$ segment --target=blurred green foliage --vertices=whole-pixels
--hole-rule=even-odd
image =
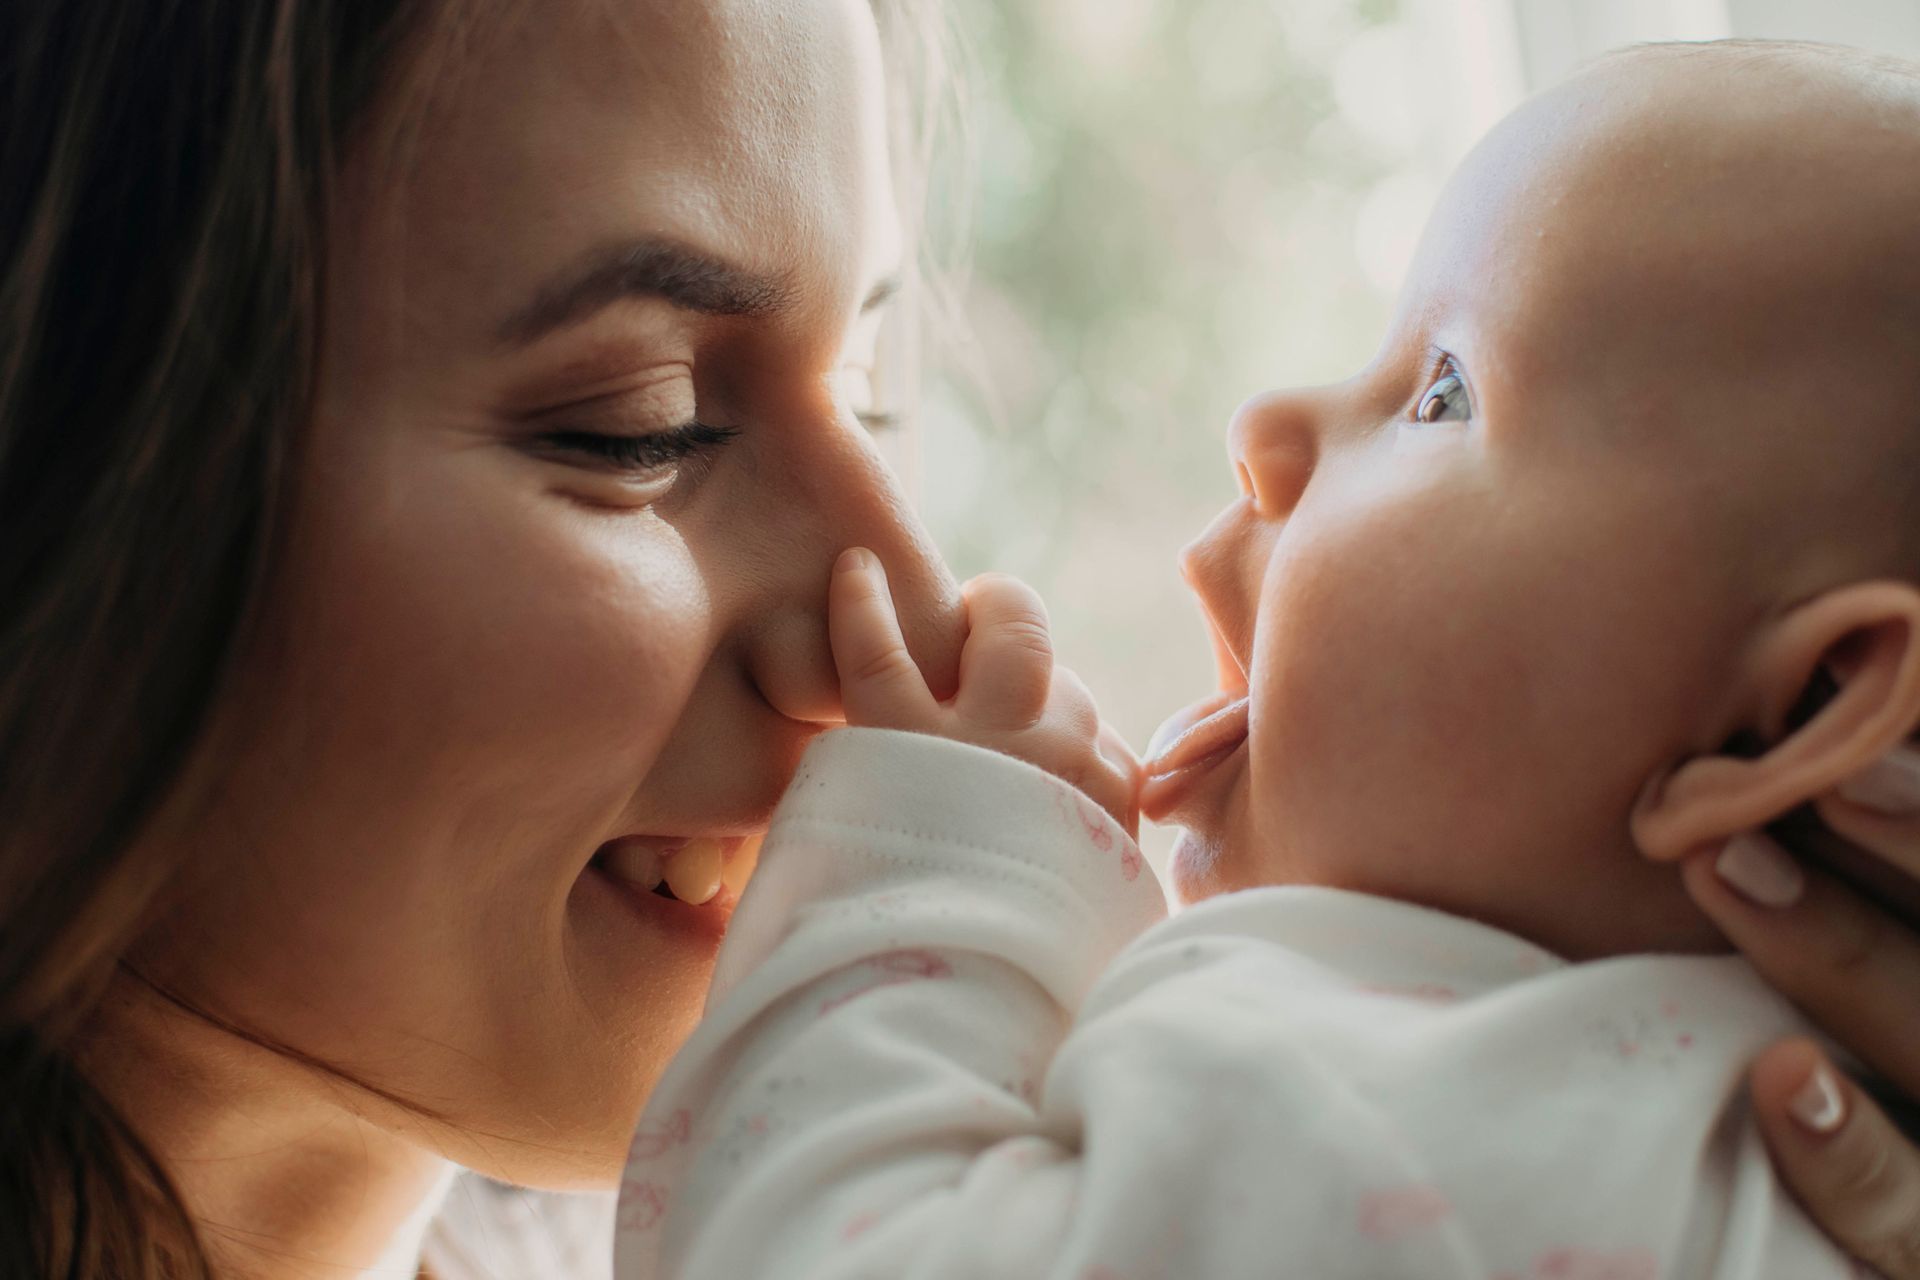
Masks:
[[[1418,93],[1393,74],[1413,44],[1398,0],[971,0],[955,11],[972,48],[968,119],[977,168],[970,189],[972,270],[962,297],[971,356],[932,370],[920,441],[923,510],[961,576],[994,567],[1022,575],[1049,598],[1059,653],[1089,681],[1110,720],[1139,745],[1163,715],[1212,685],[1206,644],[1175,567],[1177,552],[1234,493],[1221,442],[1233,407],[1262,388],[1345,377],[1363,365],[1385,328],[1384,273],[1363,263],[1368,204],[1407,171],[1417,149],[1388,127],[1419,114]]]
[[[1398,18],[1400,0],[972,0],[960,15],[972,52],[970,124],[977,161],[967,317],[978,376],[946,378],[935,390],[946,402],[935,431],[975,430],[980,458],[941,474],[941,440],[930,440],[929,501],[936,524],[955,561],[969,568],[1006,565],[1048,579],[1068,557],[1078,516],[1088,503],[1179,504],[1226,492],[1217,441],[1234,404],[1276,382],[1337,377],[1357,367],[1379,336],[1385,301],[1355,264],[1352,227],[1361,202],[1403,159],[1351,127],[1336,107],[1330,69],[1357,38]]]

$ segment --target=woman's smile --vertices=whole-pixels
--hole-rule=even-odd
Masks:
[[[663,837],[628,835],[607,842],[597,851],[590,867],[624,886],[688,905],[698,906],[735,900],[752,872],[760,837],[727,836]]]

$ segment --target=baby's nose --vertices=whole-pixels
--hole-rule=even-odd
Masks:
[[[1243,495],[1251,498],[1258,513],[1268,519],[1289,515],[1307,484],[1319,459],[1318,429],[1312,402],[1300,392],[1272,392],[1248,400],[1235,414],[1228,430],[1228,451]]]

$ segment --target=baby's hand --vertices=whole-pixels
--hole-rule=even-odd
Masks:
[[[969,633],[962,652],[958,692],[949,704],[937,702],[904,644],[885,574],[875,555],[861,548],[843,552],[834,570],[829,599],[830,636],[847,723],[945,737],[1018,757],[1070,783],[1103,807],[1132,836],[1137,836],[1140,765],[1122,738],[1102,723],[1092,695],[1071,671],[1055,665],[1045,609],[1038,595],[1023,583],[1001,574],[982,575],[965,586]]]

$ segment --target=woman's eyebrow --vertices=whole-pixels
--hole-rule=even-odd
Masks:
[[[579,322],[623,298],[660,297],[676,307],[706,315],[762,318],[792,307],[795,292],[784,278],[757,273],[670,241],[647,238],[594,254],[583,267],[544,287],[497,327],[499,341],[512,346],[524,346],[551,332]]]

